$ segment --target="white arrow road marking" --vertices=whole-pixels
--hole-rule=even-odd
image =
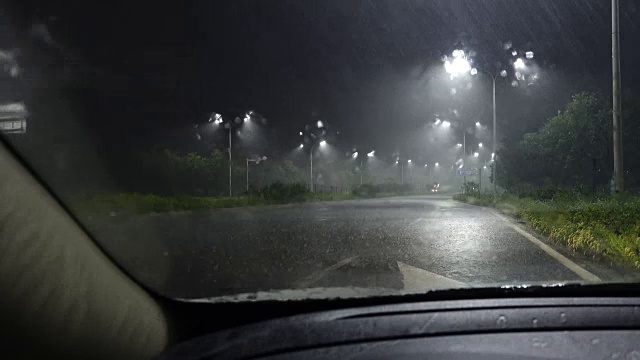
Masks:
[[[468,287],[467,284],[433,273],[426,270],[409,265],[398,261],[397,264],[403,276],[404,290],[415,291],[420,291],[457,288]]]
[[[586,270],[564,256],[555,250],[524,230],[510,222],[510,221],[501,215],[495,212],[492,213],[505,222],[510,227],[536,245],[545,252],[584,280],[591,282],[600,282],[601,280],[599,277]]]
[[[330,272],[335,270],[355,260],[359,256],[353,256],[355,257],[346,258],[328,267],[314,272],[299,282],[298,282],[297,286],[306,288],[320,280]]]

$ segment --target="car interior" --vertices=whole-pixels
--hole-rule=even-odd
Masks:
[[[0,147],[0,231],[1,347],[2,358],[155,358],[167,359],[260,358],[456,358],[607,358],[634,359],[640,356],[637,346],[640,335],[640,302],[637,287],[630,285],[573,285],[549,287],[509,287],[486,289],[464,289],[368,298],[291,301],[252,301],[225,303],[169,299],[151,291],[132,278],[111,259],[10,147],[4,144]]]

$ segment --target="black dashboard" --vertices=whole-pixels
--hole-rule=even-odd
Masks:
[[[431,359],[640,359],[640,297],[577,297],[540,298],[530,297],[468,300],[444,300],[365,306],[310,313],[260,322],[220,331],[186,341],[166,351],[160,359],[240,359],[253,358],[288,359]]]

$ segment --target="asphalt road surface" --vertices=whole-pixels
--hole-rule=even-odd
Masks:
[[[137,216],[118,214],[100,225],[94,224],[89,227],[109,253],[140,281],[170,296],[184,298],[200,298],[249,293],[249,298],[255,298],[257,292],[273,292],[285,289],[379,289],[385,292],[409,292],[443,288],[509,284],[530,284],[583,281],[593,282],[615,278],[620,274],[587,259],[577,257],[532,235],[525,227],[489,209],[456,202],[450,196],[434,195],[244,208],[223,209],[203,212],[187,212],[141,215]]]

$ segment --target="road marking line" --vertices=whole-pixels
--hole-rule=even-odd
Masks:
[[[470,287],[466,284],[432,272],[397,261],[399,269],[403,276],[403,284],[404,290],[417,291],[423,291],[441,289],[462,288]]]
[[[536,245],[545,252],[584,280],[592,282],[598,282],[603,281],[598,277],[575,263],[552,248],[524,230],[512,223],[501,215],[493,212],[494,215],[502,220],[510,227]]]
[[[308,287],[323,278],[326,274],[339,268],[355,260],[359,256],[353,256],[355,257],[346,258],[340,261],[335,264],[323,269],[317,271],[308,276],[297,284],[298,287]]]

